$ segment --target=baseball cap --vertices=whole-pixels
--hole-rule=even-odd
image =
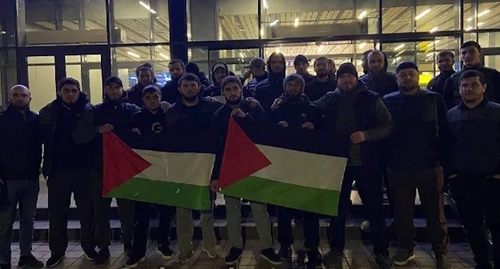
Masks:
[[[216,72],[214,71],[218,69],[216,68],[222,68],[227,71],[228,69],[226,64],[222,62],[217,62],[219,63],[214,64],[212,68],[212,72]]]
[[[259,67],[263,67],[266,66],[266,62],[261,58],[259,57],[255,57],[250,61],[248,65],[245,66],[245,68]]]

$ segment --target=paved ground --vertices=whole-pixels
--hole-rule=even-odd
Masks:
[[[208,258],[205,253],[201,253],[201,246],[199,242],[195,242],[196,251],[194,256],[190,262],[183,266],[178,265],[175,260],[167,261],[163,260],[156,252],[156,243],[151,241],[148,250],[146,262],[140,264],[137,268],[146,268],[150,269],[169,268],[175,269],[194,268],[207,269],[232,268],[224,265],[223,258],[214,260]],[[111,258],[108,264],[99,267],[82,257],[83,252],[78,242],[70,242],[66,256],[66,260],[56,268],[81,269],[104,268],[122,268],[126,261],[126,256],[123,252],[123,248],[122,243],[116,242],[111,246]],[[364,244],[360,241],[348,241],[344,252],[344,256],[340,262],[331,268],[352,269],[357,268],[361,269],[378,268],[373,258],[370,254],[372,247]],[[474,264],[471,251],[468,244],[454,244],[450,246],[450,252],[449,257],[453,264],[455,269],[473,268]],[[246,241],[246,248],[243,253],[239,268],[245,269],[256,268],[274,268],[258,258],[257,240]],[[435,268],[435,262],[429,244],[420,244],[415,247],[416,260],[401,268],[403,269],[412,268]],[[44,262],[49,258],[50,254],[47,243],[38,242],[33,245],[33,254]],[[218,245],[219,251],[223,257],[228,253],[230,247],[226,241],[221,241]],[[19,256],[18,243],[12,244],[13,256],[13,265],[17,265],[17,260]],[[328,252],[327,241],[321,241],[321,249],[323,253]],[[391,247],[391,255],[393,255],[396,249]],[[172,249],[177,253],[177,248],[175,244]],[[286,266],[275,268],[291,268]],[[302,268],[295,265],[293,268]]]

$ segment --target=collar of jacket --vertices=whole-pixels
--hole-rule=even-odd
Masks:
[[[458,107],[463,110],[472,110],[480,107],[484,107],[488,102],[487,98],[485,96],[482,101],[475,107],[474,108],[470,108],[465,105],[463,101],[460,101],[460,103]]]

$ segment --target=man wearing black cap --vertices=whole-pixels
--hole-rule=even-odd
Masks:
[[[331,251],[325,256],[325,262],[330,263],[340,257],[345,245],[345,222],[350,203],[350,196],[353,180],[357,180],[358,191],[365,207],[368,219],[371,223],[371,237],[377,262],[382,269],[390,268],[391,264],[389,257],[385,220],[383,216],[382,165],[380,161],[382,153],[381,141],[390,135],[394,128],[394,123],[390,114],[378,94],[367,89],[365,85],[359,82],[356,68],[350,63],[344,63],[338,68],[337,75],[338,82],[336,91],[328,93],[318,100],[314,104],[323,110],[325,129],[332,131],[344,137],[349,137],[350,142],[348,163],[341,189],[338,216],[331,219],[329,230],[329,240]]]
[[[138,82],[138,83],[130,88],[127,92],[127,102],[134,104],[140,107],[144,106],[142,98],[142,90],[148,85],[155,82],[154,68],[148,63],[144,63],[137,68],[135,72]]]
[[[105,80],[105,95],[104,102],[95,106],[93,109],[87,109],[84,114],[81,121],[77,127],[77,131],[74,136],[75,143],[88,143],[94,141],[93,167],[91,183],[95,209],[95,233],[96,243],[100,250],[98,256],[93,260],[97,264],[101,264],[107,261],[110,256],[109,250],[111,230],[110,232],[109,213],[111,198],[102,198],[102,179],[103,166],[102,151],[103,147],[102,142],[102,134],[112,131],[126,143],[130,144],[134,136],[131,126],[130,121],[132,115],[141,109],[137,106],[126,102],[126,93],[123,89],[122,81],[117,77],[112,76]],[[124,245],[124,250],[129,254],[132,248],[133,227],[134,219],[134,205],[132,201],[123,199],[117,199],[120,212],[120,217],[122,236],[122,241]]]
[[[298,74],[299,74],[303,77],[306,84],[314,78],[314,76],[308,73],[309,61],[304,55],[300,54],[296,56],[294,60],[294,67],[297,73]]]
[[[248,82],[243,88],[243,96],[246,97],[252,97],[254,89],[258,83],[268,78],[268,73],[265,69],[266,63],[263,59],[259,57],[254,57],[250,62],[248,66],[244,66],[251,69],[248,72],[252,75],[253,79]]]
[[[228,67],[227,67],[226,63],[222,62],[216,62],[212,67],[212,78],[213,84],[210,86],[204,89],[201,94],[204,97],[214,97],[220,102],[224,103],[225,99],[222,94],[221,89],[221,83],[223,79],[229,75]]]
[[[388,62],[385,53],[379,50],[372,50],[367,56],[367,61],[368,73],[359,79],[367,86],[368,89],[373,91],[377,93],[382,97],[387,94],[398,91],[398,87],[396,81],[396,77],[394,73],[387,71],[388,66]]]
[[[419,88],[419,74],[417,65],[412,62],[403,62],[396,68],[399,91],[386,95],[383,99],[395,121],[395,130],[388,140],[386,146],[388,161],[388,173],[391,189],[394,199],[394,215],[396,231],[401,248],[393,258],[394,264],[402,266],[415,258],[414,249],[415,228],[413,222],[413,213],[416,191],[418,189],[423,208],[427,218],[427,237],[432,244],[436,259],[438,269],[451,268],[447,258],[448,246],[447,226],[444,214],[443,193],[442,189],[444,184],[440,164],[446,165],[445,153],[449,135],[446,116],[446,108],[442,97],[437,93]]]
[[[283,92],[283,81],[285,77],[285,70],[286,62],[285,58],[283,54],[279,52],[273,52],[270,56],[267,63],[269,73],[268,78],[260,82],[256,85],[253,93],[253,97],[259,101],[265,111],[267,116],[271,113],[271,106],[276,98],[280,97]]]
[[[330,91],[334,91],[336,89],[337,85],[336,81],[330,76],[331,69],[329,64],[329,60],[325,57],[317,57],[314,62],[314,68],[316,75],[308,84],[307,82],[304,92],[304,94],[308,96],[311,101],[316,101]]]
[[[79,213],[81,227],[80,231],[82,249],[88,259],[96,258],[92,227],[93,203],[90,195],[91,191],[90,180],[90,162],[93,158],[91,149],[93,144],[90,140],[88,143],[78,144],[74,140],[79,133],[76,126],[83,121],[82,116],[85,110],[92,108],[85,95],[81,92],[79,82],[72,78],[65,78],[58,82],[57,99],[41,109],[39,121],[44,144],[43,167],[43,174],[47,180],[49,216],[49,247],[51,251],[51,256],[46,263],[47,268],[56,267],[64,258],[68,244],[67,233],[67,228],[71,194],[73,193]],[[93,131],[102,131],[102,129],[97,129]]]

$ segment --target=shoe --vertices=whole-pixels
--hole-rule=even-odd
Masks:
[[[94,259],[94,263],[97,265],[103,264],[108,261],[108,260],[110,257],[110,253],[108,249],[106,248],[100,250],[97,255]]]
[[[385,256],[380,254],[376,256],[376,261],[380,268],[381,269],[389,269],[393,267],[393,265],[391,259],[387,256]]]
[[[404,249],[399,249],[397,253],[394,255],[393,259],[393,263],[396,265],[401,266],[405,265],[410,261],[415,259],[415,254],[411,251]]]
[[[192,249],[190,252],[186,253],[179,253],[178,258],[178,262],[181,264],[185,264],[189,262],[190,258],[194,255],[194,251]]]
[[[11,264],[0,264],[0,269],[11,269]]]
[[[278,252],[278,257],[282,260],[286,260],[290,258],[291,256],[291,251],[290,247],[280,247],[279,251]]]
[[[165,247],[161,246],[163,247],[159,247],[157,251],[165,260],[170,260],[174,257],[174,253],[173,252],[168,246]]]
[[[229,254],[225,257],[225,261],[226,265],[235,265],[237,262],[241,257],[242,253],[242,249],[236,248],[237,247],[232,247],[230,250]]]
[[[436,257],[437,269],[451,269],[452,267],[452,266],[448,259],[446,255],[437,255]]]
[[[266,248],[268,249],[261,250],[261,257],[268,261],[270,263],[274,265],[278,265],[282,264],[282,260],[281,259],[275,252],[273,248]]]
[[[219,254],[215,248],[209,248],[211,249],[203,248],[202,247],[202,252],[205,252],[208,256],[208,257],[212,259],[216,259],[219,255]]]
[[[56,266],[62,262],[65,258],[65,256],[64,255],[56,254],[52,254],[50,258],[47,260],[46,265],[47,268],[52,268]]]
[[[314,250],[308,250],[307,252],[308,262],[308,266],[313,268],[316,266],[320,266],[322,263],[322,256],[320,252],[316,249]]]
[[[361,231],[362,231],[366,233],[370,233],[371,229],[370,228],[370,221],[366,220],[362,222],[360,226]]]
[[[38,260],[32,255],[27,255],[29,256],[20,256],[19,263],[18,261],[18,266],[24,268],[43,268],[44,266],[43,262],[42,262]]]
[[[145,254],[140,253],[142,254],[131,254],[129,259],[127,261],[125,267],[128,268],[133,268],[137,267],[140,262],[144,262],[146,258],[145,255]]]
[[[90,261],[93,261],[98,254],[95,250],[90,251],[92,252],[87,252],[83,254],[86,259]]]
[[[133,247],[132,243],[124,243],[124,251],[127,255],[128,256],[132,255],[133,251]]]

